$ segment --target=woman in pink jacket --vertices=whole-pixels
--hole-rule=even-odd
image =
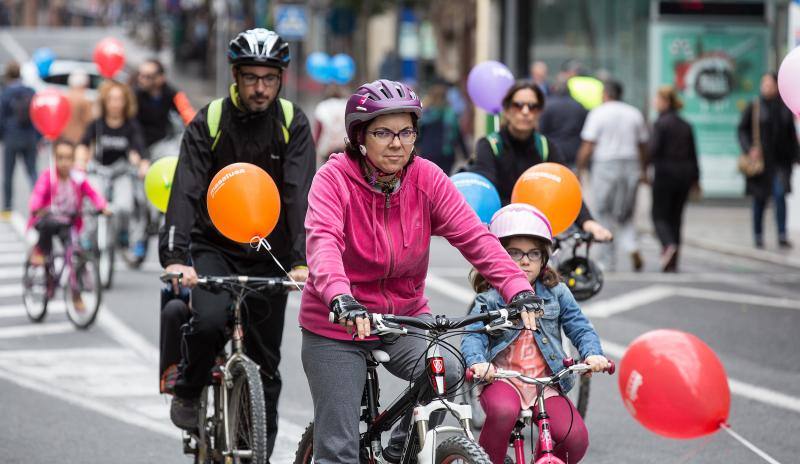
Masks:
[[[309,193],[309,204],[306,218],[307,256],[310,272],[303,294],[299,319],[303,332],[302,359],[314,402],[314,456],[316,464],[358,463],[359,411],[366,374],[365,357],[370,350],[383,349],[392,360],[384,365],[391,373],[408,381],[416,376],[416,362],[425,352],[427,343],[415,337],[402,337],[391,345],[371,336],[367,311],[412,316],[431,315],[424,292],[431,235],[445,236],[511,304],[530,311],[537,301],[528,280],[470,208],[444,172],[434,164],[413,154],[422,107],[416,94],[402,83],[380,80],[361,86],[349,99],[346,107],[347,144],[346,153],[335,154],[316,174]],[[383,456],[391,463],[398,459],[411,416],[396,427]],[[455,385],[462,373],[460,364],[452,356],[445,356],[448,385]],[[328,322],[328,312],[335,312],[345,327]],[[524,323],[530,329],[532,320],[525,312]]]

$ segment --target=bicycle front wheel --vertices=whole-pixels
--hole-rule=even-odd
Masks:
[[[313,444],[314,424],[312,421],[307,427],[302,435],[295,455],[294,464],[313,464]]]
[[[491,464],[489,457],[481,447],[474,441],[465,436],[453,436],[440,443],[437,447],[436,452],[436,464]]]
[[[233,455],[233,463],[267,464],[267,428],[263,386],[258,366],[252,362],[246,360],[233,365],[231,372],[233,379],[233,386],[230,393],[228,409],[229,413],[229,435],[231,442],[228,447]]]
[[[110,289],[113,283],[115,252],[114,228],[110,219],[100,215],[97,219],[96,244],[95,242],[100,277],[103,289]]]
[[[28,318],[33,322],[42,322],[46,316],[48,303],[51,290],[48,287],[53,285],[50,281],[48,274],[47,265],[32,265],[28,257],[25,264],[23,278],[23,302]]]
[[[97,316],[101,302],[102,290],[97,260],[87,253],[75,253],[72,264],[72,273],[65,291],[65,303],[67,315],[71,322],[79,329],[86,329],[94,322]]]

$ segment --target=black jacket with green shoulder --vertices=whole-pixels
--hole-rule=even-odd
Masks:
[[[225,166],[239,162],[251,163],[264,169],[276,182],[281,198],[281,209],[278,223],[267,239],[275,255],[284,266],[306,265],[304,220],[307,208],[307,196],[315,170],[315,150],[308,119],[300,109],[286,100],[276,98],[266,111],[258,113],[245,112],[239,103],[236,88],[232,85],[229,97],[216,100],[199,111],[184,133],[164,225],[160,231],[159,244],[159,258],[162,266],[190,263],[190,243],[210,245],[234,261],[245,260],[249,263],[262,261],[271,263],[272,259],[264,250],[259,251],[246,244],[238,244],[228,239],[217,231],[210,219],[206,199],[207,190],[213,176]]]
[[[508,129],[504,127],[498,132],[492,133],[478,140],[476,144],[476,151],[465,170],[483,175],[497,188],[503,207],[511,202],[511,193],[516,182],[523,173],[532,166],[545,162],[565,163],[560,151],[541,134],[534,132],[529,140],[518,140],[511,136]],[[592,218],[584,202],[575,223],[581,225]]]

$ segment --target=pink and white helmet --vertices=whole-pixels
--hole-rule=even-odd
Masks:
[[[492,218],[489,227],[490,231],[499,238],[515,236],[533,236],[541,238],[545,240],[552,245],[553,239],[552,228],[550,223],[546,216],[539,210],[531,205],[519,203],[512,203],[502,208],[495,213]]]

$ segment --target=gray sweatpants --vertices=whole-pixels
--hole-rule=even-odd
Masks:
[[[616,244],[626,253],[637,252],[639,248],[637,234],[635,229],[634,218],[637,191],[640,173],[639,161],[635,159],[629,160],[622,160],[595,161],[592,165],[590,190],[592,210],[598,222],[611,230],[614,235],[614,241],[604,244],[597,244],[592,248],[597,251],[595,255],[607,270],[615,270],[616,260]]]
[[[412,337],[402,337],[392,344],[385,344],[379,341],[355,342],[330,339],[303,330],[302,343],[302,362],[309,384],[314,405],[314,463],[319,464],[359,464],[359,420],[361,400],[366,378],[366,357],[370,350],[380,349],[389,354],[391,361],[383,365],[390,373],[407,381],[415,377],[425,366],[424,358],[428,342]],[[441,348],[445,363],[448,391],[463,375],[461,365],[454,355]],[[389,444],[397,447],[404,442],[411,418],[410,412],[394,429]]]

